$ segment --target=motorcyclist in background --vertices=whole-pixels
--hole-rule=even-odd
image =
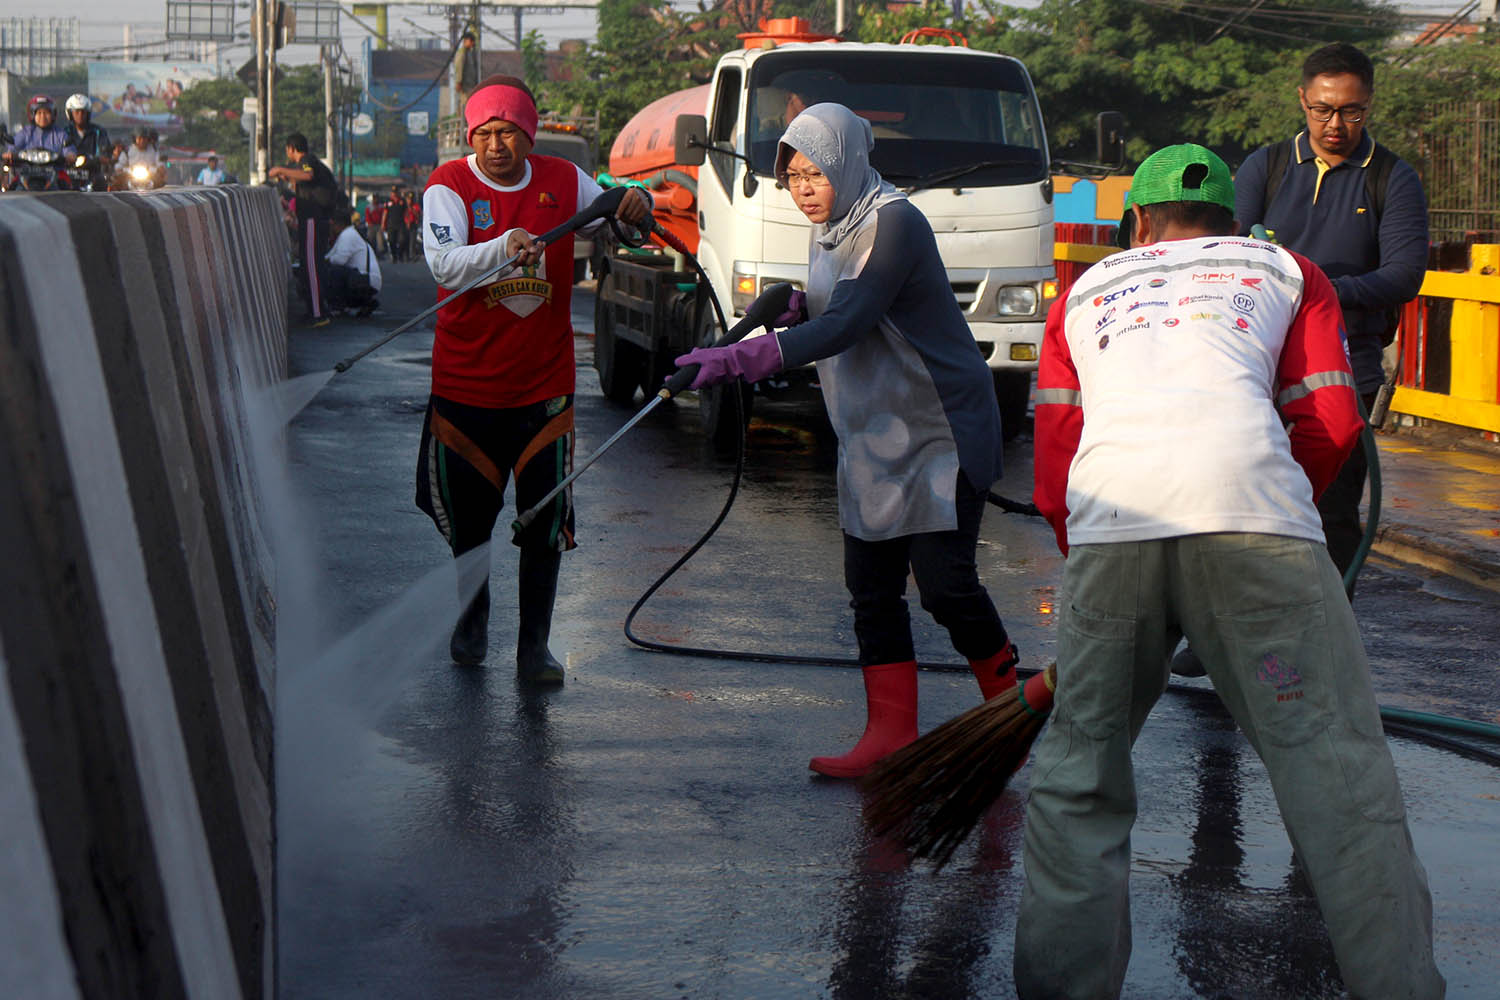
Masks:
[[[106,130],[91,121],[92,101],[85,93],[75,93],[65,102],[65,111],[70,123],[64,128],[67,135],[69,152],[105,161],[111,158],[112,145]]]
[[[133,131],[131,145],[126,148],[117,179],[118,187],[129,187],[129,178],[136,166],[145,166],[150,173],[152,187],[159,187],[165,185],[165,167],[161,164],[160,157],[154,142],[151,130],[145,126],[137,126]]]
[[[68,155],[88,157],[91,174],[96,180],[96,190],[103,186],[97,180],[108,176],[112,170],[113,147],[106,130],[91,121],[92,101],[85,93],[75,93],[65,102],[65,110],[69,123],[64,129],[68,137]]]
[[[62,154],[69,144],[68,133],[56,123],[55,104],[48,95],[35,95],[28,102],[28,123],[15,133],[11,146],[6,149],[3,155],[7,161],[12,160],[12,153],[36,148],[45,149]]]

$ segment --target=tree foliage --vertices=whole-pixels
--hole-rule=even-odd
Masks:
[[[226,172],[248,180],[249,138],[240,121],[244,98],[254,95],[240,80],[233,78],[220,78],[195,82],[178,97],[176,112],[183,119],[184,131],[177,140],[183,146],[200,149],[211,149],[217,152]]]
[[[243,131],[239,120],[244,98],[255,96],[237,77],[197,81],[186,89],[178,99],[177,112],[183,119],[185,129],[178,141],[186,147],[217,150],[226,170],[245,180],[249,175],[249,136]],[[300,132],[308,138],[311,149],[321,157],[326,120],[323,69],[317,64],[284,67],[274,87],[272,107],[273,117],[270,144],[271,163],[279,162],[286,137],[293,132]],[[335,102],[352,102],[357,96],[351,87],[336,85]],[[395,146],[398,150],[404,134],[399,121],[387,131],[398,135]],[[382,136],[378,121],[375,141]]]
[[[848,6],[844,38],[869,42],[893,42],[915,27],[940,27],[959,31],[973,48],[1013,55],[1025,62],[1037,89],[1054,157],[1092,160],[1096,114],[1111,109],[1126,116],[1127,170],[1161,145],[1185,141],[1206,142],[1236,165],[1253,149],[1296,132],[1302,121],[1296,93],[1300,63],[1310,51],[1332,41],[1348,41],[1365,49],[1377,61],[1377,100],[1371,131],[1419,167],[1423,159],[1419,139],[1433,105],[1466,93],[1500,93],[1500,48],[1487,36],[1420,49],[1387,47],[1403,22],[1395,6],[1383,0],[1267,0],[1261,4],[1220,0],[1044,0],[1028,9],[992,0],[972,0],[960,17],[946,0],[897,5],[871,0]],[[815,32],[833,33],[836,0],[700,0],[697,9],[677,10],[666,0],[600,0],[597,41],[569,58],[567,81],[540,81],[541,39],[529,39],[528,75],[545,108],[564,110],[577,106],[600,113],[602,151],[634,113],[660,96],[710,80],[718,55],[741,44],[734,34],[755,30],[762,17],[804,17]]]

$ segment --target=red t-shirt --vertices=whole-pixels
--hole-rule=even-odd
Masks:
[[[512,408],[571,393],[576,386],[571,315],[573,244],[571,234],[548,245],[538,265],[467,292],[451,301],[451,289],[438,287],[438,299],[446,303],[437,313],[432,369],[432,393],[460,403],[487,408]],[[492,240],[517,227],[535,236],[551,230],[577,213],[578,169],[566,159],[532,155],[530,181],[518,190],[502,190],[478,177],[466,158],[442,164],[430,175],[427,187],[443,186],[458,194],[466,208],[466,233],[444,234],[469,246]]]

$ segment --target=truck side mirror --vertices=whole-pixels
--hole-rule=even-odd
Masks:
[[[1098,113],[1096,123],[1096,163],[1123,167],[1124,159],[1123,115],[1115,110]]]
[[[703,164],[708,146],[706,116],[683,114],[676,117],[674,128],[674,150],[677,163],[684,165],[697,166]]]

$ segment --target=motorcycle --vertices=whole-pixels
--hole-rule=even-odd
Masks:
[[[104,161],[96,157],[90,157],[83,154],[77,154],[65,169],[73,190],[99,192],[107,190],[109,177]]]
[[[70,189],[72,185],[61,153],[39,148],[13,151],[9,160],[0,165],[0,190],[9,192],[18,190],[39,191]]]
[[[143,163],[138,163],[132,166],[121,167],[116,174],[111,190],[147,191],[165,186],[165,166],[153,168]]]

